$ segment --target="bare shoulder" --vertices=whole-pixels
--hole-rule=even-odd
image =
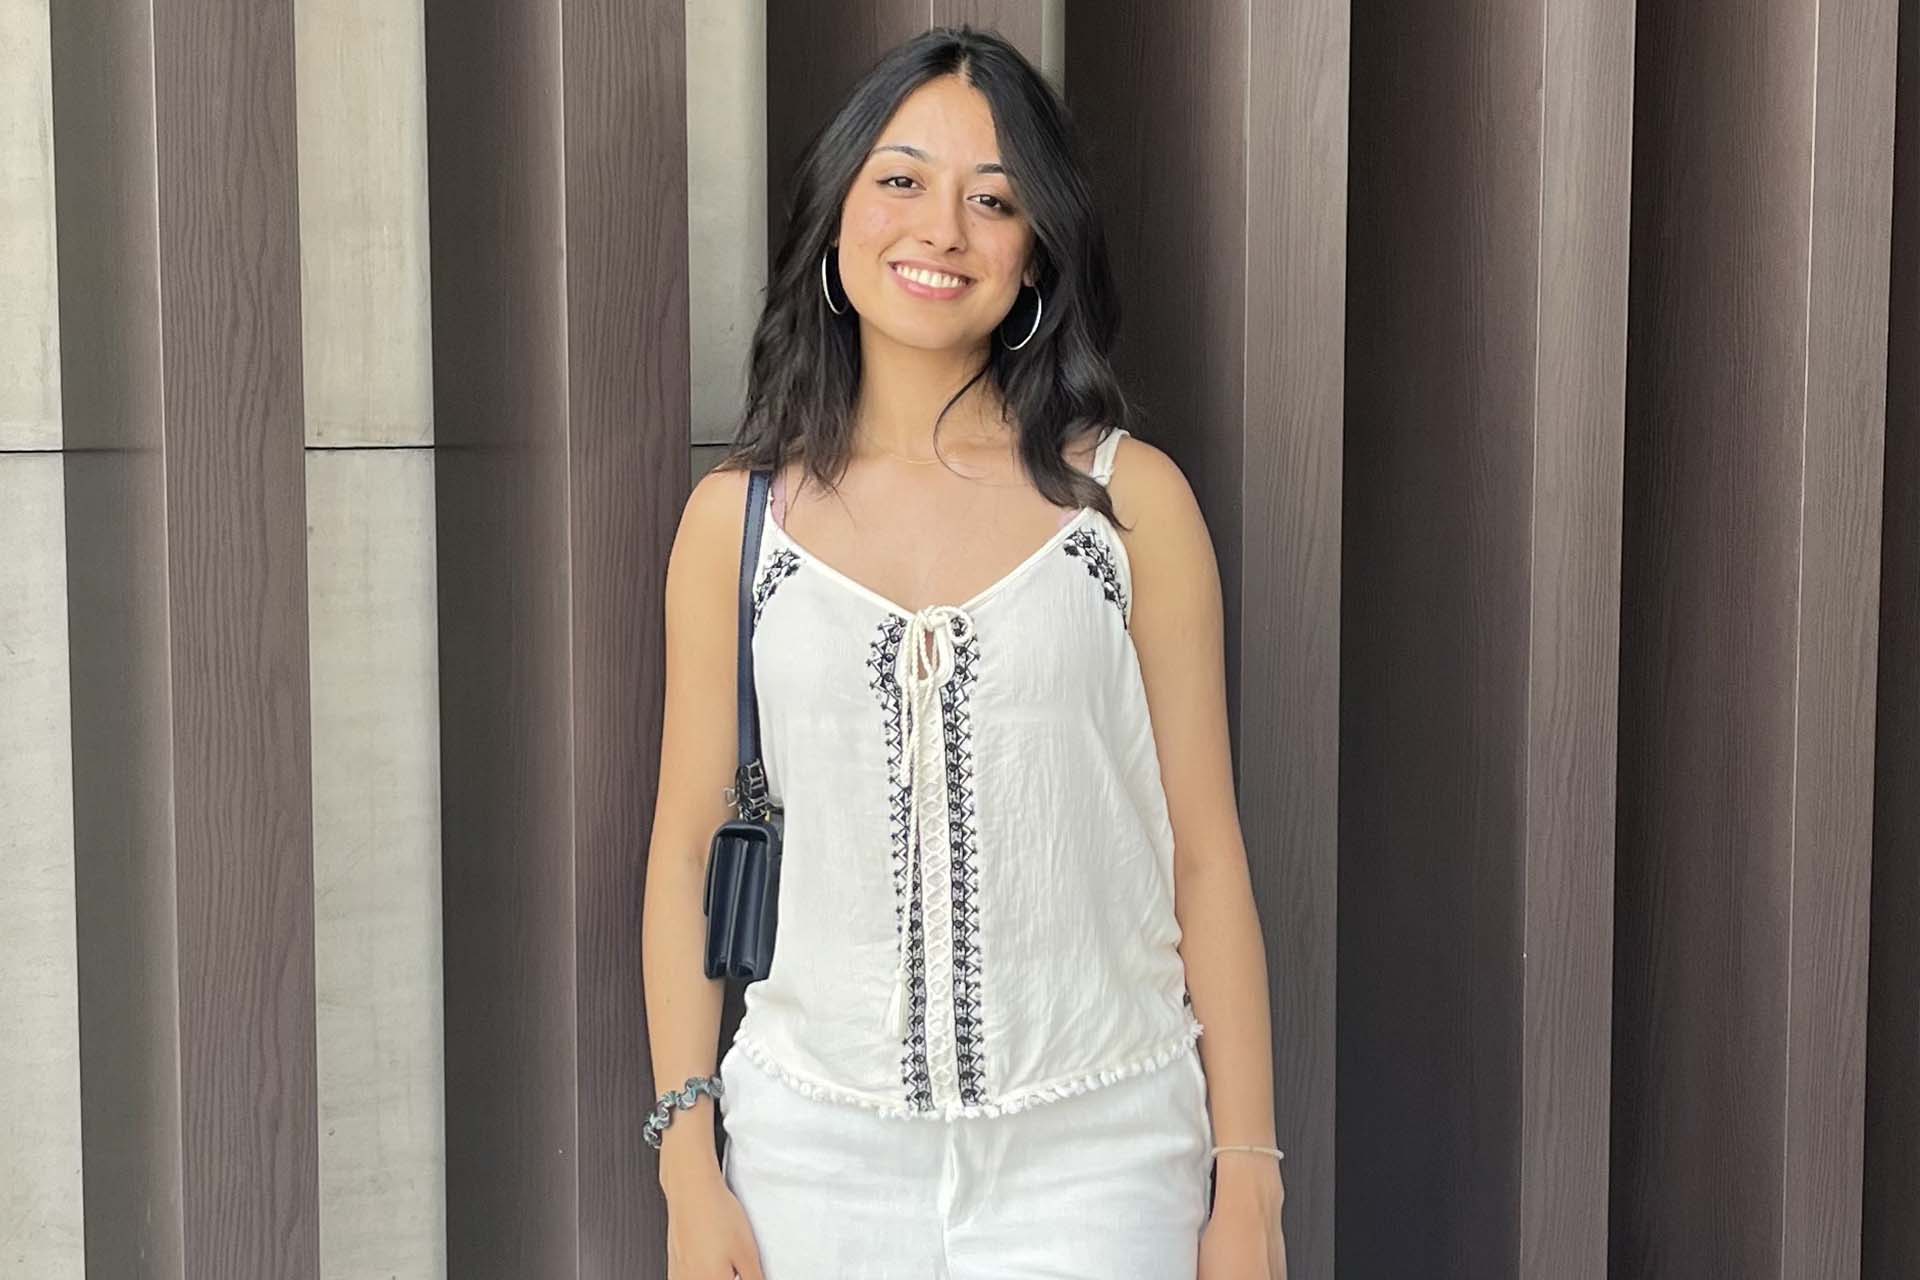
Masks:
[[[673,613],[695,612],[708,622],[732,600],[737,589],[739,560],[744,534],[745,501],[750,475],[746,470],[709,470],[695,483],[683,507],[669,558],[666,586],[667,607]]]
[[[1121,533],[1131,560],[1173,557],[1176,561],[1192,554],[1194,539],[1207,540],[1203,514],[1187,477],[1172,456],[1154,444],[1129,433],[1117,445],[1109,488],[1117,517],[1129,527]]]

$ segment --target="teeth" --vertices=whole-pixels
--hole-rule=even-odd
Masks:
[[[952,288],[967,283],[961,278],[923,270],[904,265],[894,267],[898,272],[910,279],[936,288]]]

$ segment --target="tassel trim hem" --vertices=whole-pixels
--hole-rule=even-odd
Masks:
[[[914,1109],[894,1098],[880,1098],[803,1077],[776,1060],[756,1039],[736,1031],[735,1042],[757,1066],[807,1098],[861,1107],[888,1118],[935,1120],[990,1117],[1020,1112],[1044,1103],[1075,1096],[1165,1067],[1182,1055],[1203,1034],[1204,1026],[1189,1015],[1188,1025],[1180,1034],[1144,1056],[1118,1066],[1067,1077],[1021,1090],[994,1103],[952,1104],[927,1110]]]

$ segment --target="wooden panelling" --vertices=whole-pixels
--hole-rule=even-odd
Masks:
[[[1522,910],[1519,1135],[1519,1277],[1603,1278],[1606,1258],[1613,880],[1624,399],[1632,118],[1633,19],[1628,6],[1542,4],[1539,226],[1534,244],[1538,284],[1528,585]]]
[[[250,1278],[317,1275],[314,1011],[299,287],[290,5],[158,11],[102,1],[58,7],[53,33],[73,708],[76,871],[89,1274]]]
[[[1920,0],[1902,0],[1899,17],[1895,181],[1893,200],[1879,623],[1869,997],[1867,1010],[1862,1280],[1895,1280],[1920,1273],[1920,1149],[1920,973],[1920,947],[1914,946],[1913,923],[1920,918],[1920,696]]]
[[[1067,19],[1066,93],[1083,137],[1123,299],[1118,370],[1146,416],[1138,434],[1174,457],[1197,493],[1213,536],[1225,596],[1228,699],[1242,821],[1267,947],[1273,1006],[1276,1131],[1287,1158],[1286,1244],[1293,1275],[1334,1275],[1334,983],[1342,363],[1347,178],[1348,18],[1345,4],[1319,2],[1284,6],[1123,4],[1103,8],[1096,22],[1075,9]]]
[[[427,38],[443,800],[449,1275],[630,1276],[658,1266],[665,1244],[655,1167],[640,1134],[651,1099],[640,985],[640,896],[660,701],[657,627],[664,563],[688,484],[684,31],[681,5],[428,4]]]
[[[75,871],[86,1257],[92,1273],[150,1280],[183,1280],[182,1190],[169,652],[153,103],[153,55],[147,6],[112,0],[79,0],[51,8],[60,333],[64,442]]]
[[[1872,737],[1895,7],[1889,0],[1844,7],[1780,0],[1765,5],[1639,6],[1622,624],[1610,1258],[1615,1275],[1850,1276],[1859,1267],[1862,1104]]]
[[[153,25],[170,674],[185,1268],[188,1277],[303,1277],[317,1274],[317,1178],[307,598],[292,3],[154,8]]]
[[[1338,1259],[1343,1276],[1603,1275],[1613,733],[1632,30],[1621,13],[1525,0],[1354,6],[1341,639]]]
[[[569,587],[571,611],[571,731],[578,1075],[581,1278],[611,1280],[647,1274],[665,1253],[665,1213],[659,1197],[657,1156],[640,1137],[655,1097],[678,1080],[654,1087],[643,1017],[641,901],[662,721],[665,569],[689,483],[688,217],[684,5],[674,0],[567,0],[565,61]]]
[[[558,4],[428,2],[426,47],[440,694],[448,1275],[573,1277],[577,1272],[578,1180],[571,721],[570,717],[566,294],[561,14]]]

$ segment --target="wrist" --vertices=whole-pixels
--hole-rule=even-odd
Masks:
[[[670,1181],[700,1181],[720,1171],[715,1140],[715,1113],[711,1098],[702,1097],[692,1107],[671,1109],[667,1126],[659,1132],[659,1145],[656,1154],[661,1185],[665,1188]]]
[[[662,1135],[662,1145],[658,1153],[658,1181],[666,1198],[671,1201],[683,1193],[704,1191],[723,1178],[720,1162],[715,1152],[712,1124],[691,1123],[686,1115]]]
[[[1216,1155],[1214,1169],[1214,1201],[1216,1208],[1222,1205],[1241,1206],[1270,1211],[1284,1200],[1284,1189],[1278,1160],[1269,1154],[1238,1151],[1222,1151]]]

